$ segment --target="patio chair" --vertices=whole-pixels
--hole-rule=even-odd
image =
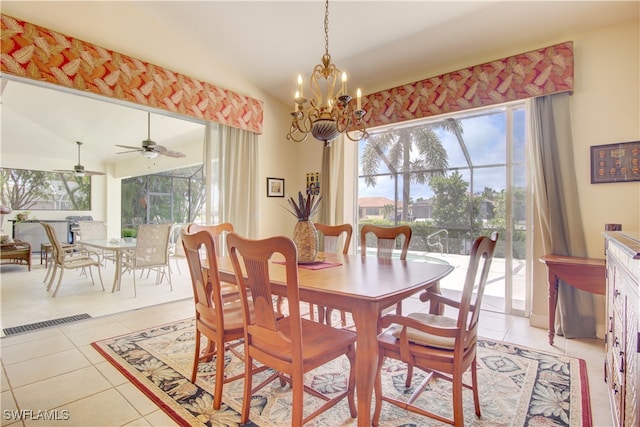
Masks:
[[[97,269],[103,292],[104,286],[101,275],[100,263],[98,254],[92,251],[87,251],[82,254],[78,254],[63,247],[56,235],[53,227],[49,223],[41,222],[42,226],[44,227],[52,248],[51,270],[46,275],[50,275],[46,290],[50,291],[59,269],[59,276],[52,297],[56,297],[58,291],[64,274],[65,270],[83,269],[88,269],[92,284],[95,285],[93,274],[91,267],[96,267]]]
[[[124,252],[122,266],[133,272],[134,292],[134,297],[137,297],[135,271],[141,269],[145,269],[156,270],[156,285],[161,284],[163,277],[167,277],[171,292],[172,291],[171,272],[169,265],[169,255],[168,251],[169,237],[172,225],[171,223],[165,223],[161,224],[144,224],[140,225],[137,236],[136,245],[135,250]]]

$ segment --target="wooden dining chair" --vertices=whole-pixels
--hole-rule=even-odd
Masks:
[[[225,222],[220,224],[210,225],[190,224],[186,230],[190,233],[194,233],[200,231],[207,231],[213,238],[217,256],[221,256],[226,250],[226,235],[229,233],[234,231],[233,223]],[[232,300],[239,298],[239,294],[237,285],[225,282],[221,282],[221,292],[224,299],[229,298]]]
[[[371,233],[376,237],[376,254],[378,259],[391,259],[396,246],[400,243],[401,246],[399,260],[406,260],[409,246],[412,235],[412,231],[411,227],[404,225],[389,227],[378,226],[371,224],[366,224],[362,226],[360,233],[360,250],[363,257],[367,255],[367,235]],[[396,303],[396,314],[402,314],[402,302]]]
[[[291,383],[292,392],[291,425],[302,425],[347,397],[351,416],[355,418],[357,414],[354,397],[355,383],[355,334],[352,330],[334,328],[323,323],[301,318],[298,281],[297,248],[289,237],[280,236],[259,240],[249,240],[231,232],[227,237],[228,246],[242,301],[245,327],[244,345],[246,357],[244,391],[241,418],[241,423],[248,422],[252,395],[264,386],[277,378]],[[347,389],[330,398],[305,385],[303,381],[304,374],[345,354],[350,362]],[[289,314],[280,318],[274,303],[272,285],[269,272],[270,267],[286,269],[286,296],[289,302]],[[276,373],[253,389],[250,365],[254,359],[264,365],[273,368]],[[304,405],[304,390],[324,400],[322,406],[305,417],[303,413]],[[284,266],[272,264],[272,254],[281,254],[286,262]],[[254,312],[248,309],[253,302]]]
[[[52,297],[56,297],[58,291],[64,274],[64,270],[75,270],[79,269],[83,270],[88,269],[93,286],[95,283],[91,267],[96,267],[97,269],[103,292],[104,286],[101,275],[99,256],[96,252],[84,251],[82,254],[73,252],[63,246],[56,236],[55,230],[49,223],[41,222],[40,224],[44,227],[52,249],[51,264],[50,269],[47,273],[48,277],[47,291],[50,291],[56,277],[57,272],[59,271],[57,283],[53,292]]]
[[[381,318],[380,326],[387,329],[378,336],[379,360],[375,384],[375,408],[372,425],[378,425],[383,401],[393,404],[414,413],[433,418],[439,421],[457,426],[464,426],[462,399],[463,386],[472,390],[476,415],[480,417],[480,410],[476,363],[476,351],[478,335],[478,321],[483,296],[498,236],[495,232],[491,237],[481,236],[475,240],[472,247],[465,281],[460,300],[454,300],[435,293],[424,293],[421,297],[422,301],[433,300],[458,310],[458,314],[456,318],[424,313],[414,313],[404,316],[389,314]],[[381,375],[386,357],[406,362],[410,366],[422,370],[427,374],[422,382],[406,401],[394,398],[383,394]],[[433,377],[445,379],[452,382],[453,419],[429,411],[418,405],[418,397]],[[463,382],[462,375],[471,368],[471,385]],[[412,378],[406,378],[406,387],[410,386]]]
[[[327,253],[339,253],[348,254],[349,246],[351,240],[353,228],[350,224],[330,225],[319,223],[314,223],[317,230],[322,236],[323,245],[321,251]],[[332,308],[318,306],[318,316],[320,321],[324,320],[326,324],[331,325]],[[343,327],[347,325],[345,311],[341,311],[341,324]],[[341,238],[345,238],[341,247],[340,246]]]
[[[239,298],[232,301],[228,299],[223,300],[217,264],[217,254],[213,236],[206,231],[198,231],[194,233],[188,233],[183,229],[181,233],[181,242],[187,261],[191,277],[195,307],[195,316],[196,330],[194,357],[191,380],[194,384],[196,380],[200,360],[209,361],[216,355],[216,370],[213,400],[213,407],[216,411],[221,408],[223,385],[227,383],[243,377],[245,373],[230,377],[224,376],[225,360],[225,354],[227,350],[232,352],[241,359],[245,357],[234,349],[243,343],[239,340],[244,337],[244,325],[241,302]],[[200,351],[201,338],[203,334],[207,339],[207,347],[202,355]],[[204,251],[204,265],[201,250]]]

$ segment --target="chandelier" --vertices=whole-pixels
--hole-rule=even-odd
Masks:
[[[330,146],[332,141],[341,134],[345,134],[351,141],[358,141],[369,136],[363,120],[365,112],[361,107],[361,92],[358,88],[355,103],[347,93],[347,75],[336,67],[331,61],[328,46],[329,36],[328,29],[329,19],[328,0],[326,0],[324,25],[325,37],[325,53],[322,58],[322,62],[314,67],[310,80],[310,86],[312,94],[310,100],[304,97],[302,76],[298,75],[298,89],[295,94],[294,101],[294,111],[291,112],[292,120],[291,126],[286,138],[298,142],[304,141],[310,132],[315,139],[324,141],[325,148]],[[334,94],[336,90],[336,83],[340,77],[341,81],[339,90]]]

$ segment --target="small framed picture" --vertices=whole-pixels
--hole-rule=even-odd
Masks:
[[[285,180],[280,178],[275,178],[267,177],[267,197],[284,197],[284,192]]]
[[[640,181],[640,141],[593,146],[591,148],[591,184],[603,183],[620,182]]]

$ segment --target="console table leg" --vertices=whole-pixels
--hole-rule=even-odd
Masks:
[[[548,295],[549,327],[548,336],[550,345],[553,345],[554,341],[555,329],[555,317],[557,304],[558,292],[558,279],[556,275],[552,273],[549,273],[548,282]]]

